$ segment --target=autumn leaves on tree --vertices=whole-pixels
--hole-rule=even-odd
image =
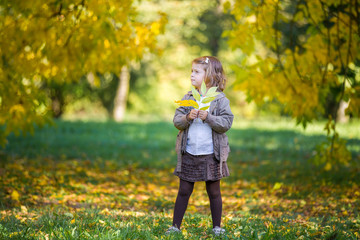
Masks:
[[[339,0],[323,1],[319,0],[313,1],[290,1],[264,0],[252,1],[236,0],[232,6],[229,1],[223,5],[232,12],[236,20],[232,29],[226,33],[231,47],[235,49],[239,48],[246,56],[241,64],[238,64],[235,70],[238,76],[236,85],[238,89],[245,90],[249,98],[259,104],[276,99],[285,106],[285,111],[305,127],[308,123],[326,113],[325,103],[332,97],[336,110],[339,109],[340,103],[346,102],[349,106],[345,112],[354,116],[359,116],[360,110],[360,100],[359,23],[359,2],[354,0],[344,1]],[[334,111],[329,117],[329,123],[324,127],[328,130],[329,140],[318,147],[314,162],[325,165],[325,169],[329,170],[338,164],[348,164],[351,159],[351,154],[346,148],[344,140],[340,139],[336,129],[337,111]]]
[[[3,147],[6,143],[6,136],[12,132],[19,134],[33,131],[33,124],[42,125],[50,120],[48,116],[50,105],[49,100],[44,92],[44,86],[49,83],[61,83],[77,81],[83,76],[94,72],[94,84],[100,84],[96,74],[112,73],[120,74],[122,68],[132,60],[141,59],[144,53],[157,51],[156,36],[163,33],[167,17],[163,14],[159,14],[158,20],[145,24],[136,20],[137,11],[132,5],[132,1],[108,1],[96,0],[94,1],[79,1],[75,4],[71,1],[57,1],[53,2],[39,1],[1,1],[0,6],[0,52],[1,56],[0,61],[1,66],[0,71],[0,124],[4,127],[0,127],[0,143]]]

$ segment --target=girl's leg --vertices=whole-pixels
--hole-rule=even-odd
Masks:
[[[173,221],[173,226],[175,226],[180,229],[180,226],[184,215],[187,208],[188,202],[193,190],[194,186],[194,182],[190,182],[183,180],[180,179],[179,191],[178,192],[177,198],[175,203]]]
[[[222,199],[220,189],[220,180],[216,181],[206,181],[206,188],[209,198],[210,202],[210,206],[213,223],[213,227],[217,227],[216,226],[220,227],[221,222],[222,208]]]

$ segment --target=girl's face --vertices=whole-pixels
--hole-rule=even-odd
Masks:
[[[198,64],[194,63],[192,64],[191,81],[192,85],[197,89],[200,89],[201,87],[202,81],[204,80],[205,76],[205,71],[202,64]]]

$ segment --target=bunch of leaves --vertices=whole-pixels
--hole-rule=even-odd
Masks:
[[[325,126],[325,130],[327,130],[327,136],[328,134],[327,140],[321,143],[316,146],[316,150],[314,156],[309,160],[317,165],[323,165],[324,170],[327,171],[334,169],[338,170],[342,166],[348,166],[352,159],[351,152],[347,149],[346,144],[346,140],[339,137],[339,133],[336,130],[336,125],[330,115],[329,120]],[[334,137],[330,137],[332,132]]]
[[[206,85],[204,80],[201,85],[200,93],[206,93],[202,95],[193,87],[195,86],[191,86],[191,90],[194,97],[196,101],[189,99],[191,100],[182,100],[176,101],[174,102],[180,105],[178,106],[193,107],[199,110],[207,110],[210,106],[211,105],[205,106],[200,108],[200,104],[202,104],[211,103],[216,97],[216,96],[220,93],[216,91],[218,87],[212,87],[207,90]],[[201,96],[203,96],[202,100]]]

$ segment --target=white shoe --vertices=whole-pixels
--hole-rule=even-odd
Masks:
[[[212,233],[213,232],[215,236],[219,236],[225,233],[225,229],[222,228],[218,226],[216,226],[216,227],[212,229]]]
[[[180,229],[176,228],[178,227],[172,226],[164,233],[167,235],[174,233],[181,233]]]

